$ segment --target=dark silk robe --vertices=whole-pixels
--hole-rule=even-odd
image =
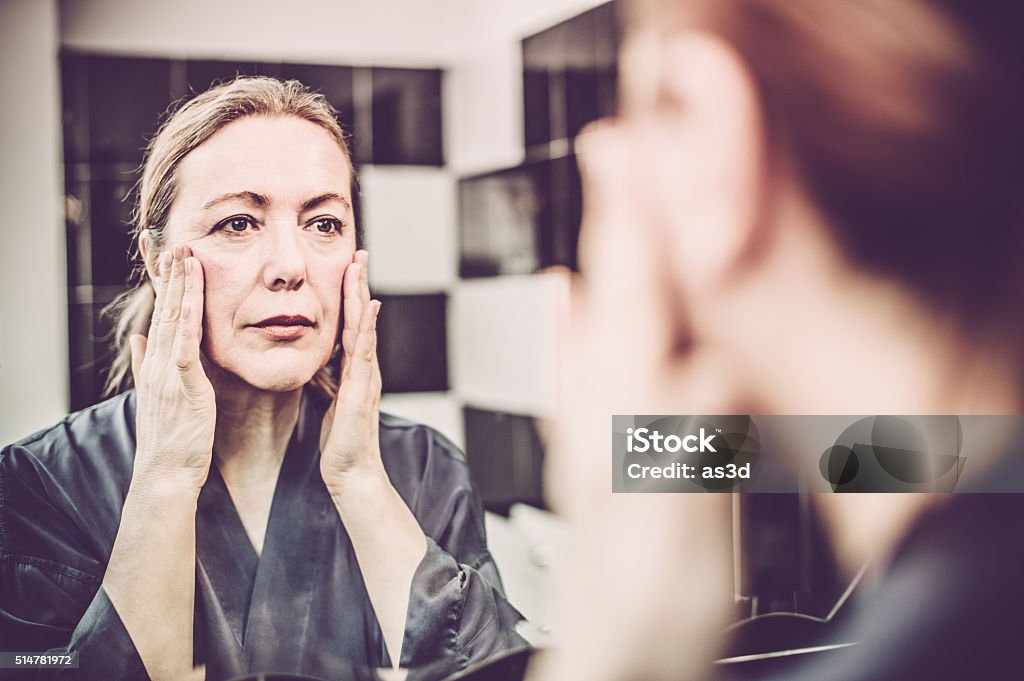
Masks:
[[[319,435],[325,404],[305,390],[298,419],[279,474],[261,556],[256,554],[215,465],[198,498],[194,662],[207,665],[207,679],[220,679],[252,673],[293,672],[330,679],[345,678],[358,668],[391,666],[352,545],[319,473]],[[101,584],[130,482],[135,448],[135,392],[131,391],[69,416],[58,424],[3,449],[0,459],[0,650],[34,652],[54,649],[80,652],[80,669],[62,672],[69,678],[109,680],[147,678],[142,662]],[[514,631],[521,616],[504,598],[500,578],[486,545],[483,511],[462,453],[441,435],[427,427],[383,414],[380,420],[380,452],[389,477],[427,535],[428,549],[414,576],[400,666],[454,670],[526,644]],[[60,676],[52,670],[44,670],[39,678]]]

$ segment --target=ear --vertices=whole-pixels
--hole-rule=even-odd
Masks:
[[[139,250],[150,281],[155,282],[159,281],[159,269],[157,263],[157,258],[158,254],[154,249],[151,240],[151,233],[149,229],[144,229],[140,232],[139,239]]]
[[[668,232],[658,238],[669,249],[678,282],[690,296],[712,294],[738,274],[746,273],[759,255],[769,220],[763,219],[764,145],[762,112],[753,78],[741,56],[729,43],[709,33],[688,32],[666,39],[656,53],[659,63],[653,66],[658,79],[653,116],[639,116],[641,135],[650,170],[648,185],[658,195],[649,197],[662,211],[656,222]]]

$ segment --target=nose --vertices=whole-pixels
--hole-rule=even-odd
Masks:
[[[262,240],[265,249],[263,275],[265,286],[271,290],[295,290],[302,286],[306,278],[306,260],[300,233],[294,224],[268,224],[269,238]]]

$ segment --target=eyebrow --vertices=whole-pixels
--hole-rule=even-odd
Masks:
[[[329,192],[317,196],[304,202],[302,206],[301,212],[305,212],[311,210],[331,201],[337,201],[343,204],[347,210],[351,210],[350,202],[343,195],[333,192]]]
[[[221,203],[233,200],[242,200],[259,207],[266,207],[270,202],[268,197],[251,191],[242,191],[225,194],[210,200],[203,205],[202,209],[206,210]]]
[[[267,196],[250,191],[239,191],[225,194],[212,199],[204,204],[202,209],[206,210],[222,203],[234,200],[241,200],[259,207],[269,206],[270,200]],[[306,212],[331,201],[337,201],[343,204],[347,210],[351,210],[351,204],[343,195],[332,192],[328,192],[309,199],[302,204],[301,212]]]

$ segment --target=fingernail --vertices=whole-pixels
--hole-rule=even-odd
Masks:
[[[191,313],[191,305],[187,303],[183,303],[180,312],[180,316],[183,321],[187,321]]]
[[[378,315],[382,304],[381,301],[375,301],[374,309],[373,313],[375,321]]]
[[[187,258],[184,263],[184,266],[186,275],[191,275],[193,269],[193,265],[192,258]]]
[[[172,253],[169,251],[165,251],[161,256],[161,267],[164,269],[170,267],[172,259]]]
[[[182,260],[183,252],[183,248],[179,245],[174,247],[173,251],[174,261],[178,261]]]

